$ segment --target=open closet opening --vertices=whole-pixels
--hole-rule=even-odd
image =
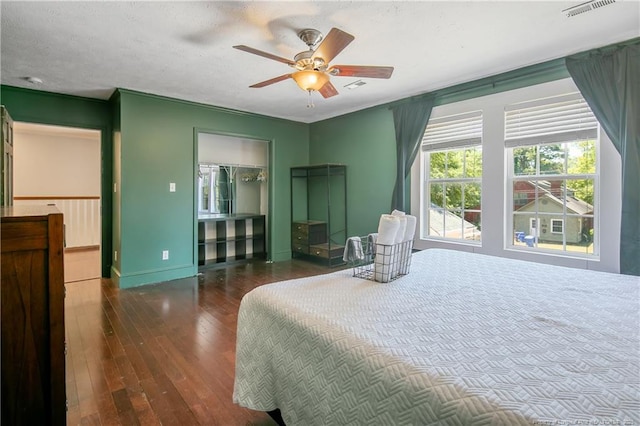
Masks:
[[[233,262],[257,259],[268,259],[267,246],[267,239],[269,200],[269,145],[268,141],[204,132],[198,132],[197,137],[197,215],[198,265],[199,269],[227,264]]]

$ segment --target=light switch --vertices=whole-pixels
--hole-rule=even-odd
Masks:
[[[172,192],[176,192],[176,184],[172,182],[173,183],[170,183],[169,187],[169,191]]]

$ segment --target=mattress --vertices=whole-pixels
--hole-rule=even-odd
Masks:
[[[261,286],[246,294],[241,303],[238,320],[234,403],[262,412],[280,409],[286,425],[477,425],[640,424],[640,278],[636,277],[560,267],[448,250],[431,249],[413,254],[410,274],[385,284],[352,277],[351,269]]]

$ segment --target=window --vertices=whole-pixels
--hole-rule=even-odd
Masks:
[[[509,196],[508,211],[513,236],[509,241],[510,246],[543,251],[558,251],[587,255],[597,254],[597,244],[598,166],[597,162],[598,140],[598,123],[584,100],[577,94],[508,106],[505,112],[505,143],[509,165],[507,171],[510,190]],[[523,233],[530,238],[518,238]]]
[[[479,243],[481,236],[482,154],[482,116],[480,111],[458,115],[431,119],[426,129],[422,142],[423,182],[421,204],[421,239],[444,239]]]
[[[564,221],[561,219],[551,219],[551,231],[552,233],[561,234],[564,232]]]
[[[419,230],[414,245],[417,249],[442,248],[468,251],[582,268],[615,271],[619,268],[621,197],[620,155],[594,118],[571,79],[563,79],[452,102],[441,101],[433,110],[428,128],[470,115],[470,111],[477,111],[478,123],[474,136],[451,135],[429,146],[430,139],[424,134],[422,149],[412,168],[411,183],[411,211],[419,220]],[[444,153],[474,147],[481,158],[481,178],[464,175],[461,183],[476,183],[481,190],[482,205],[477,208],[477,220],[470,213],[475,213],[468,202],[447,203],[445,184],[453,184],[457,178],[447,162],[446,177],[431,176],[431,154]],[[474,226],[473,230],[481,239],[461,239],[443,226],[437,227],[437,212],[446,220],[456,213]],[[435,188],[432,202],[429,184],[442,185]]]

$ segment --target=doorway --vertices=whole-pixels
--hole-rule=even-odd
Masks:
[[[65,283],[97,278],[101,275],[101,130],[86,129],[18,122],[14,122],[13,173],[13,205],[32,205],[53,204],[63,213],[65,233]]]

